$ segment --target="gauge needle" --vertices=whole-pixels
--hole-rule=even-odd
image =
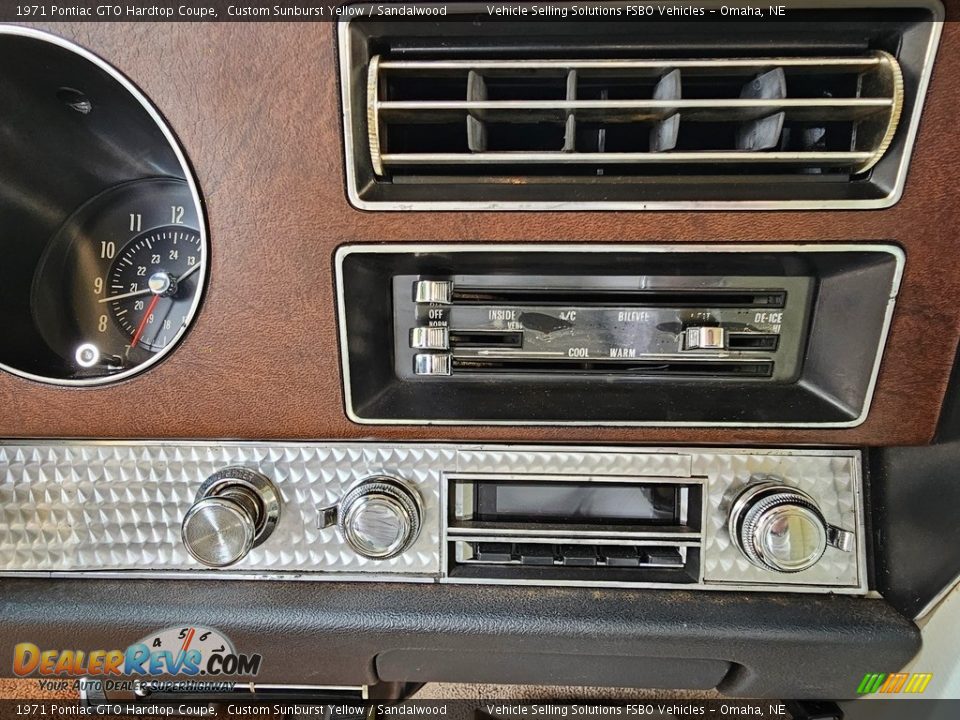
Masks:
[[[154,291],[148,287],[143,289],[127,293],[109,296],[98,300],[98,303],[104,303],[127,298],[148,294]],[[200,269],[202,263],[198,263],[185,272],[176,279],[176,282],[179,283]]]
[[[197,263],[177,278],[177,283],[181,282],[192,274],[196,271],[200,269],[202,263]]]
[[[116,300],[124,299],[141,295],[149,294],[153,291],[149,287],[137,291],[105,297],[99,300],[98,303],[104,303]]]
[[[155,307],[161,296],[159,295],[154,295],[146,310],[145,314],[138,327],[132,339],[129,347],[132,348],[136,346]]]

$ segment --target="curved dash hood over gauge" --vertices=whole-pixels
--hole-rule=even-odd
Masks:
[[[8,261],[0,270],[0,316],[10,340],[0,347],[0,368],[36,381],[65,385],[99,385],[128,377],[158,362],[177,345],[199,307],[206,272],[207,238],[198,192],[182,150],[157,111],[132,83],[102,60],[67,41],[30,29],[0,25],[0,83],[10,90],[12,111],[0,118],[0,155],[9,160],[0,169],[0,181],[9,191],[0,193],[0,250]],[[35,131],[39,119],[45,131]]]

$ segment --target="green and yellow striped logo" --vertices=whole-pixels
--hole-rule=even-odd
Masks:
[[[923,693],[933,677],[933,673],[867,673],[857,688],[857,694],[888,693],[907,693],[916,694]]]

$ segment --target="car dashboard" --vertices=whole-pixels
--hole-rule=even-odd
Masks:
[[[959,31],[939,1],[788,2],[782,16],[745,17],[716,2],[695,3],[703,18],[625,3],[358,4],[291,21],[274,8],[218,6],[214,18],[66,20],[36,12],[0,24],[0,343],[0,647],[13,661],[11,699],[39,677],[85,677],[85,703],[107,701],[105,664],[42,665],[41,648],[231,647],[233,663],[214,673],[259,698],[404,698],[425,684],[580,687],[579,694],[659,692],[709,697],[847,701],[879,692],[890,675],[925,697],[960,698],[953,622],[958,571],[955,462],[960,455],[956,386],[960,277],[954,251],[960,159],[951,129],[960,88]],[[165,665],[138,679],[138,697],[165,697],[159,683],[184,674]]]

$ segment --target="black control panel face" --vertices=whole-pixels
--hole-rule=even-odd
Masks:
[[[605,275],[562,276],[489,274],[423,278],[414,274],[393,277],[396,374],[405,378],[457,377],[480,379],[491,375],[613,377],[728,378],[790,382],[799,371],[815,280],[811,277],[742,276],[738,277],[698,276]]]
[[[865,419],[903,264],[902,251],[891,245],[730,245],[676,246],[534,245],[497,246],[464,244],[448,246],[355,245],[341,248],[336,257],[340,334],[347,415],[359,423],[803,426],[852,427]]]

